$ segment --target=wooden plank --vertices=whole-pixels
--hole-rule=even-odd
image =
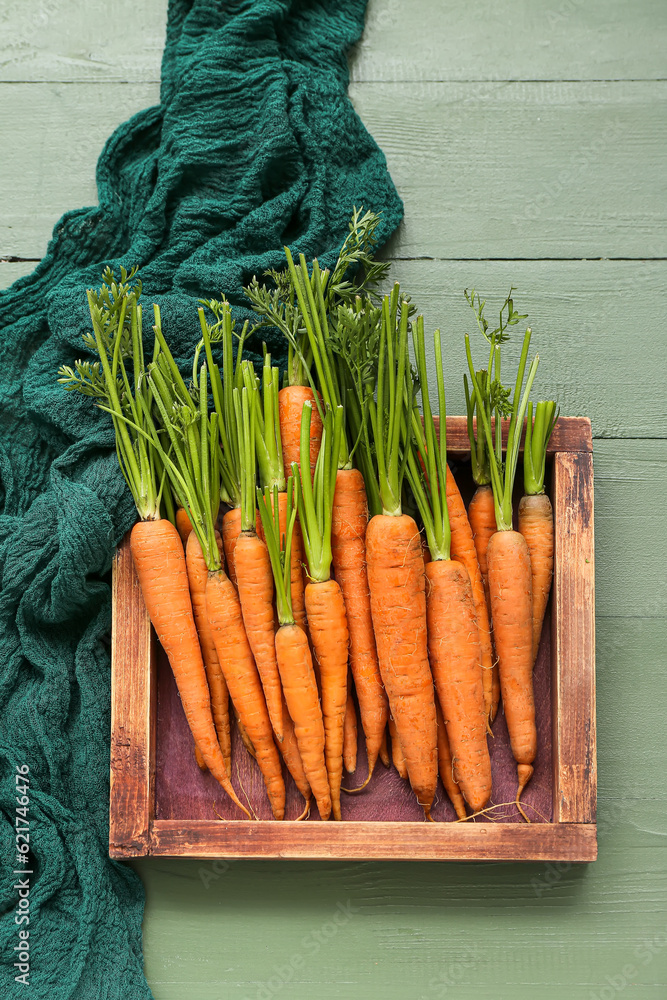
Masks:
[[[667,81],[614,83],[491,83],[478,88],[456,83],[355,84],[350,92],[357,111],[387,157],[390,172],[405,203],[405,222],[391,244],[391,256],[450,258],[530,258],[667,257],[667,172],[663,169],[667,139]]]
[[[389,168],[406,205],[405,221],[388,250],[393,257],[478,258],[639,258],[667,256],[667,171],[663,170],[667,133],[667,82],[610,84],[491,84],[488,94],[475,96],[465,84],[356,84],[351,91],[357,110],[387,155]],[[37,87],[19,83],[0,88],[0,115],[5,123],[5,155],[0,162],[0,185],[13,195],[0,220],[0,256],[41,257],[52,228],[64,210],[95,203],[94,166],[105,141],[117,124],[158,100],[158,84],[50,84]],[[517,136],[521,137],[521,155],[517,154]]]
[[[585,0],[478,0],[471,4],[450,4],[445,13],[439,0],[422,0],[417,7],[394,0],[369,0],[364,37],[350,59],[354,81],[463,80],[663,79],[667,35],[662,0]],[[108,29],[108,6],[101,0],[78,4],[60,0],[43,0],[36,6],[13,0],[5,0],[0,18],[0,81],[157,81],[166,24],[167,0],[143,0],[139,23],[132,0],[115,0],[113,24],[132,24],[132,31],[116,32]],[[493,53],[493,58],[480,58],[480,53]]]
[[[554,458],[553,493],[555,529],[552,628],[554,699],[553,705],[554,763],[555,772],[554,821],[566,823],[594,823],[596,806],[595,666],[595,593],[592,456],[584,453],[559,453]]]
[[[167,820],[155,820],[152,830],[151,855],[189,857],[392,860],[400,850],[403,860],[528,860],[594,861],[597,855],[594,824],[533,824],[477,825],[458,823],[345,823],[307,824],[295,822],[269,823]]]
[[[562,261],[558,262],[484,261],[396,261],[390,271],[424,314],[427,334],[437,327],[442,329],[448,411],[453,414],[466,412],[462,376],[467,369],[463,334],[470,333],[475,364],[485,368],[489,355],[462,290],[476,287],[487,300],[487,317],[492,320],[511,284],[516,285],[515,307],[527,316],[534,332],[530,349],[541,356],[534,391],[535,398],[557,399],[563,414],[589,416],[594,437],[659,438],[667,425],[667,394],[664,390],[664,350],[657,330],[667,329],[667,262]],[[521,337],[514,334],[503,351],[504,372],[516,371]],[[430,365],[429,384],[435,388],[435,372]]]
[[[590,419],[583,417],[559,417],[554,427],[547,449],[547,454],[552,455],[562,451],[591,453],[593,449]],[[467,426],[467,418],[463,416],[452,416],[446,418],[447,454],[470,456],[470,447]],[[507,446],[509,420],[504,420],[502,427],[503,448]],[[525,433],[524,429],[519,450],[523,451]],[[436,430],[440,426],[437,415],[434,419]],[[473,417],[473,427],[476,434],[477,420]],[[495,427],[495,420],[492,420],[492,431]]]
[[[110,766],[111,770],[109,852],[111,857],[120,858],[141,856],[148,852],[150,825],[153,817],[155,748],[156,688],[152,664],[154,653],[154,638],[132,559],[128,534],[117,550],[112,573],[111,750]]]

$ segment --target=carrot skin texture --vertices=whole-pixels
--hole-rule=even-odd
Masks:
[[[268,550],[265,542],[254,533],[241,532],[237,540],[235,550],[235,559],[238,592],[246,633],[260,677],[273,730],[279,742],[283,740],[283,729],[282,694],[275,650],[274,611],[273,601],[274,595],[273,577]]]
[[[413,789],[428,818],[437,786],[437,732],[434,693],[427,648],[425,576],[419,529],[411,516],[403,514],[399,516],[375,515],[369,523],[366,535],[366,551],[372,615],[381,674]]]
[[[406,764],[394,720],[390,717],[388,723],[391,740],[391,747],[392,761],[400,777],[404,780],[408,780],[408,773]]]
[[[191,531],[186,546],[186,566],[194,617],[206,671],[214,723],[228,774],[231,773],[231,739],[228,689],[218,659],[208,620],[205,595],[208,576],[208,569],[196,534]],[[220,549],[222,543],[216,531]]]
[[[340,799],[343,762],[344,722],[347,699],[347,681],[349,634],[343,597],[340,587],[336,581],[330,579],[325,582],[311,582],[306,586],[305,595],[309,630],[320,668],[322,713],[325,731],[325,756],[332,802],[332,812],[335,820],[341,820]]]
[[[313,392],[308,386],[286,386],[279,391],[279,415],[281,439],[283,451],[284,467],[286,471],[291,470],[292,463],[300,464],[300,436],[301,418],[304,404],[308,401],[315,403],[315,397]],[[314,473],[315,467],[321,444],[322,430],[322,422],[317,406],[313,405],[311,418],[310,435],[310,457],[311,477]]]
[[[222,538],[228,577],[236,588],[237,586],[237,578],[235,564],[235,549],[238,538],[241,532],[241,511],[240,507],[234,507],[225,513],[222,520]]]
[[[131,550],[147,610],[160,642],[170,662],[188,724],[207,767],[232,799],[247,816],[247,811],[238,800],[230,781],[214,725],[204,665],[193,615],[183,545],[177,529],[167,520],[137,522],[131,531]]]
[[[332,552],[335,577],[340,586],[345,603],[350,639],[349,659],[356,690],[367,749],[369,775],[373,772],[381,746],[389,715],[388,701],[380,673],[370,605],[370,595],[366,562],[365,539],[368,520],[368,508],[364,480],[359,470],[338,470],[334,497],[332,525]]]
[[[208,770],[206,764],[196,743],[195,742],[194,747],[195,759],[198,766],[204,772]]]
[[[294,730],[305,774],[316,801],[321,819],[327,821],[331,812],[332,804],[325,758],[325,732],[308,639],[305,633],[298,625],[282,625],[276,634],[276,653],[286,704],[294,726]]]
[[[478,487],[468,507],[468,516],[473,533],[473,537],[483,582],[491,631],[491,639],[493,642],[493,629],[491,607],[488,585],[488,572],[487,551],[490,538],[497,530],[493,492],[489,485],[483,485]],[[492,683],[492,708],[490,719],[492,723],[497,713],[500,699],[500,691],[499,670],[497,660],[494,656],[493,660]]]
[[[480,641],[485,708],[488,719],[493,722],[497,708],[493,701],[493,651],[491,637],[491,628],[482,575],[473,538],[473,531],[459,490],[451,470],[447,466],[446,479],[446,494],[451,532],[451,558],[463,564],[466,568],[470,579]]]
[[[554,527],[552,506],[547,494],[525,495],[519,503],[518,516],[518,529],[526,540],[530,556],[532,581],[533,635],[533,665],[537,657],[545,612],[552,584],[554,557]]]
[[[390,761],[388,744],[387,739],[387,729],[383,734],[382,742],[380,747],[379,756],[382,763],[385,768],[389,768],[391,762]]]
[[[273,733],[260,680],[244,627],[239,599],[235,588],[224,572],[209,573],[206,592],[206,606],[220,664],[233,702],[255,750],[256,758],[265,782],[274,817],[278,819],[284,818],[285,800],[285,789],[279,757],[273,738]]]
[[[461,793],[460,788],[453,775],[453,765],[451,751],[441,707],[438,700],[436,700],[436,709],[438,732],[438,754],[439,772],[442,783],[459,819],[465,819],[467,815],[465,805],[465,801]]]
[[[537,752],[537,740],[532,673],[533,666],[532,589],[530,558],[526,541],[518,531],[497,531],[490,540],[488,550],[489,588],[491,597],[496,649],[499,661],[500,681],[505,715],[513,754],[521,774],[526,775],[526,766],[531,768]]]
[[[185,509],[179,506],[176,511],[176,527],[182,540],[184,547],[187,543],[188,538],[192,530],[192,526],[188,515]]]
[[[454,766],[454,776],[466,801],[474,812],[484,808],[491,794],[491,767],[486,738],[486,712],[482,679],[481,656],[471,584],[465,566],[454,560],[439,560],[426,565],[428,638],[429,656],[435,684],[445,723]]]
[[[345,712],[344,725],[343,762],[347,773],[353,774],[356,769],[357,759],[357,742],[358,736],[356,712],[351,688],[348,684],[348,693]]]

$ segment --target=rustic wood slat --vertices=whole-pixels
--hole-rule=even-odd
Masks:
[[[547,454],[552,455],[558,452],[592,452],[592,433],[590,420],[585,417],[559,417],[547,447]],[[469,455],[470,449],[467,426],[467,418],[463,416],[446,417],[447,437],[447,451],[459,456]],[[502,430],[503,449],[506,447],[510,420],[504,420]],[[520,450],[523,451],[525,429],[521,441]],[[435,417],[436,428],[439,428],[439,418]],[[474,417],[473,426],[476,430],[477,421]]]
[[[112,603],[111,710],[111,748],[110,763],[111,775],[109,853],[116,858],[141,856],[148,853],[151,823],[154,815],[154,772],[156,729],[156,690],[154,668],[155,641],[131,555],[128,534],[118,548],[113,565]]]
[[[594,823],[596,813],[595,656],[593,488],[592,455],[583,453],[559,453],[554,460],[555,537],[555,561],[553,590],[552,643],[554,651],[554,712],[555,820],[565,823]]]
[[[392,860],[398,858],[406,860],[555,860],[589,862],[597,857],[595,827],[591,824],[535,824],[479,825],[460,823],[444,824],[375,822],[310,824],[295,822],[272,823],[165,820],[156,820],[153,825],[151,854],[164,856],[246,858]]]

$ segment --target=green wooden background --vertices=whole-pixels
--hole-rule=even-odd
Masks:
[[[664,1000],[667,993],[667,834],[664,719],[667,715],[666,541],[667,151],[667,4],[655,0],[371,0],[365,36],[352,58],[352,100],[383,148],[406,207],[406,221],[388,249],[397,274],[426,314],[427,323],[447,330],[454,370],[462,370],[461,333],[471,327],[461,290],[475,284],[494,299],[515,283],[518,305],[527,307],[541,352],[540,394],[557,395],[566,414],[590,414],[594,433],[598,651],[599,861],[588,867],[527,864],[210,863],[148,860],[134,865],[148,888],[144,940],[147,976],[158,1000],[343,1000],[532,999]],[[43,253],[53,225],[64,210],[96,202],[93,167],[103,142],[115,125],[156,100],[167,0],[38,0],[3,0],[0,12],[0,257],[0,283],[29,272]],[[462,392],[450,388],[450,413],[461,412]]]

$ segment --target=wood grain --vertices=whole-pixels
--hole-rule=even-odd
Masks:
[[[109,853],[113,858],[135,857],[148,853],[151,824],[154,812],[154,772],[157,729],[156,724],[156,692],[154,664],[155,640],[132,561],[128,534],[118,548],[113,564],[112,581],[111,735],[110,775],[111,781],[109,812]]]
[[[595,860],[597,853],[595,827],[590,824],[488,824],[412,822],[397,824],[379,822],[310,824],[287,822],[276,824],[208,821],[156,820],[154,824],[151,853],[157,855],[210,858],[353,859],[358,860],[483,860],[487,861],[522,860],[586,862]]]
[[[555,820],[566,823],[595,822],[597,773],[596,760],[595,679],[595,586],[593,508],[593,467],[591,454],[579,453],[559,453],[555,457],[553,475],[553,494],[555,505],[555,527],[552,638],[554,650],[554,720]]]

